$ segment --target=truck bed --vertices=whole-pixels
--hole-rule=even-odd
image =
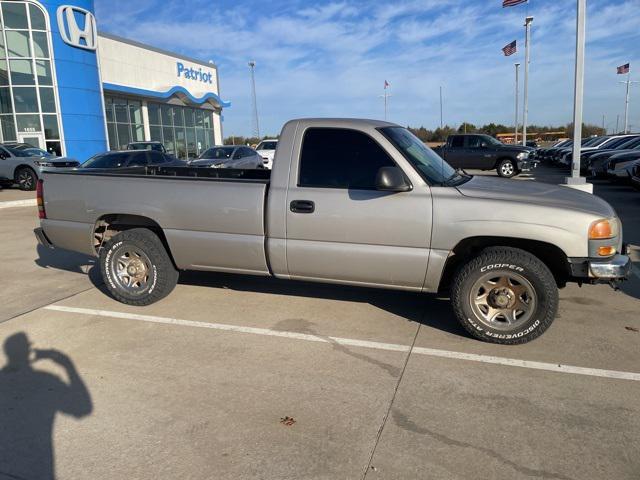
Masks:
[[[265,200],[269,184],[270,170],[238,170],[195,167],[141,167],[128,169],[56,171],[43,174],[44,195],[47,218],[42,223],[45,232],[55,246],[95,254],[93,233],[97,222],[106,216],[133,217],[152,220],[164,233],[176,266],[181,269],[229,271],[259,274],[269,274],[265,252]]]

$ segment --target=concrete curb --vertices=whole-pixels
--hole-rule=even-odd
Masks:
[[[28,207],[37,206],[37,202],[34,198],[30,200],[22,200],[12,201],[0,202],[0,210],[9,208]]]

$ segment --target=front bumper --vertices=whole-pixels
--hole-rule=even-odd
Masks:
[[[518,160],[517,163],[517,167],[520,172],[529,172],[533,170],[538,167],[539,161],[534,159],[528,158],[530,159]]]
[[[629,278],[631,274],[633,266],[632,259],[627,255],[619,254],[606,260],[584,259],[570,259],[570,264],[572,275],[576,279],[594,283],[603,282],[613,282],[625,280]]]

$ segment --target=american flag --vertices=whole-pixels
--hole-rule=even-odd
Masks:
[[[516,53],[517,51],[517,42],[515,39],[514,41],[504,47],[502,50],[505,56],[510,56]]]
[[[529,0],[503,0],[503,8],[515,6],[522,3],[525,3]]]
[[[390,87],[390,85],[388,81],[386,80],[385,79],[384,85],[384,89],[388,89],[386,88]]]
[[[630,70],[630,63],[627,63],[627,64],[617,67],[617,74],[628,74]]]

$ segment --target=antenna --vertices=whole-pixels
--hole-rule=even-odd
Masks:
[[[252,132],[255,137],[259,139],[260,137],[259,117],[258,116],[257,99],[255,79],[255,70],[256,62],[253,60],[248,63],[248,65],[250,68],[251,85],[252,97]]]

